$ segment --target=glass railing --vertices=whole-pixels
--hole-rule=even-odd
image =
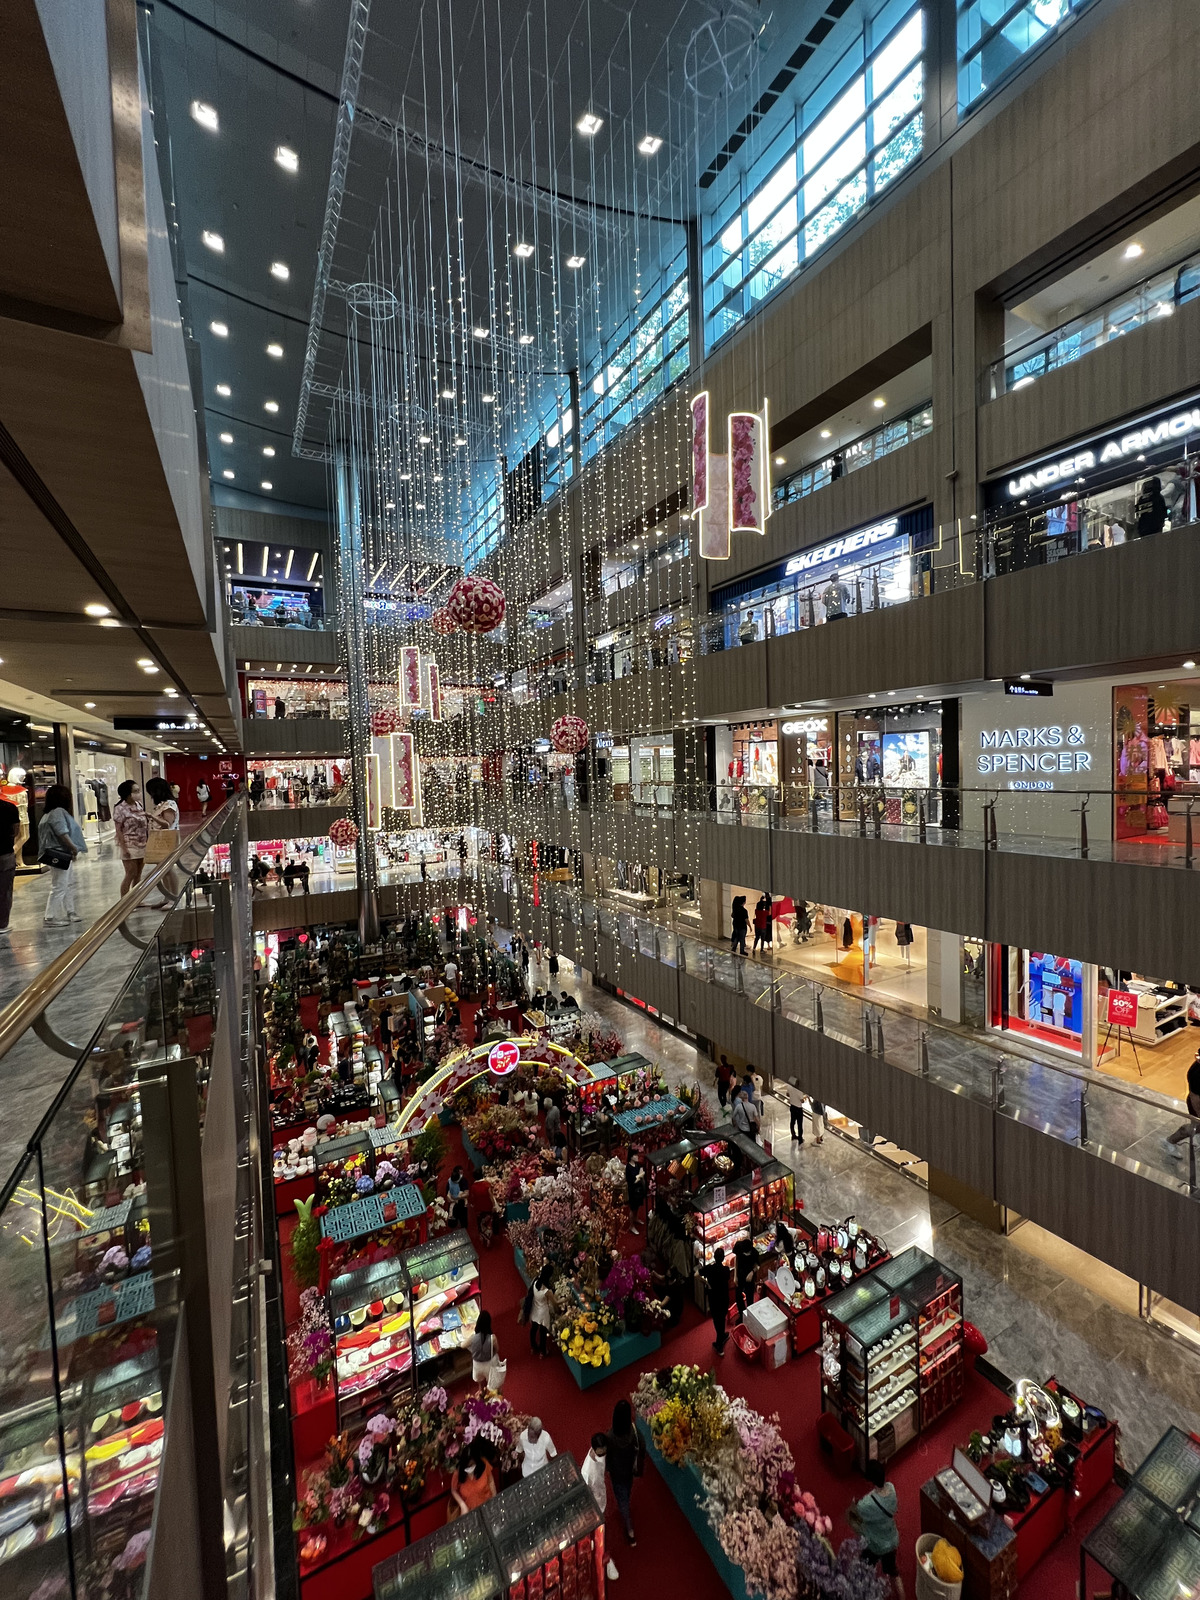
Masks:
[[[800,500],[846,475],[862,468],[910,444],[932,431],[933,423],[932,402],[926,402],[903,416],[892,420],[825,457],[777,481],[773,489],[773,503],[777,507]]]
[[[9,1089],[0,1155],[0,1300],[4,1353],[0,1369],[0,1594],[19,1600],[37,1596],[90,1597],[111,1594],[115,1575],[130,1596],[145,1593],[155,1568],[158,1495],[172,1447],[190,1452],[216,1418],[193,1415],[175,1371],[182,1352],[204,1347],[192,1315],[209,1175],[225,1140],[229,1183],[236,1189],[237,1145],[225,1123],[240,1092],[226,1020],[239,1001],[235,953],[213,939],[218,914],[196,890],[194,874],[211,845],[234,834],[242,804],[232,799],[47,968],[0,1015],[0,1057]],[[230,1419],[216,1481],[229,1483],[242,1436]],[[237,1287],[213,1283],[214,1303],[229,1307]],[[248,922],[229,916],[227,894],[224,928],[248,932]],[[221,1127],[210,1132],[209,1110],[216,1105]]]
[[[627,948],[783,1015],[788,1021],[913,1076],[925,1078],[990,1109],[1165,1186],[1200,1199],[1200,1118],[1190,1118],[1179,1102],[1028,1049],[1003,1048],[989,1036],[937,1022],[887,997],[879,998],[781,968],[776,962],[744,957],[675,926],[666,907],[657,920],[588,900],[576,886],[541,884],[539,898],[543,913],[570,925],[597,931]],[[481,881],[519,899],[530,896],[530,884],[487,867]]]
[[[1101,305],[1043,334],[1034,333],[1007,344],[1004,355],[984,368],[981,399],[986,403],[1010,391],[1018,390],[1149,323],[1170,317],[1178,307],[1200,295],[1200,255],[1194,254],[1108,299]]]

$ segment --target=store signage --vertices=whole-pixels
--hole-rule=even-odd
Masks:
[[[980,753],[977,758],[977,770],[985,775],[1003,772],[1015,775],[1027,773],[1041,775],[1086,772],[1091,770],[1092,756],[1086,748],[1087,736],[1081,725],[1071,725],[1064,730],[1060,724],[1024,727],[985,729],[980,731]],[[1053,779],[1039,776],[1036,781],[1011,783],[1010,788],[1053,789]]]
[[[1026,680],[1006,678],[1004,682],[1004,692],[1008,695],[1020,697],[1052,697],[1054,690],[1052,681],[1046,680]]]
[[[782,724],[780,732],[784,735],[799,735],[803,734],[814,736],[828,733],[828,718],[815,718],[787,721]]]
[[[506,1076],[515,1071],[520,1061],[520,1046],[511,1040],[502,1040],[493,1045],[488,1054],[488,1067],[495,1076]]]
[[[713,1191],[713,1202],[714,1208],[718,1208],[724,1204],[726,1199],[726,1186],[722,1185],[716,1185]]]
[[[843,536],[824,545],[805,551],[788,561],[785,570],[785,575],[792,575],[856,553],[892,538],[897,534],[899,523],[897,517]]]
[[[1138,994],[1126,991],[1108,990],[1107,995],[1106,1022],[1112,1027],[1133,1029],[1137,1024],[1139,1007]]]
[[[1153,417],[1125,432],[1099,439],[1069,455],[1022,473],[1010,479],[1006,485],[1008,495],[1016,499],[1063,482],[1070,482],[1097,467],[1139,456],[1179,439],[1200,431],[1200,405],[1193,405],[1162,417]]]
[[[146,717],[117,717],[113,719],[113,729],[127,731],[163,731],[198,732],[201,724],[194,718],[188,721],[175,721]]]

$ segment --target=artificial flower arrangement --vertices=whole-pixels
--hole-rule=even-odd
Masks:
[[[331,1376],[334,1360],[334,1344],[323,1297],[315,1287],[303,1289],[300,1295],[300,1320],[287,1338],[289,1354],[289,1376],[294,1383],[310,1378],[323,1387]]]
[[[884,1600],[890,1591],[856,1540],[846,1540],[836,1553],[829,1542],[833,1521],[822,1513],[811,1493],[797,1488],[794,1459],[775,1418],[764,1418],[739,1398],[730,1397],[706,1371],[683,1365],[642,1375],[633,1398],[638,1415],[648,1427],[656,1448],[674,1466],[691,1461],[702,1481],[706,1515],[729,1559],[745,1570],[747,1591],[775,1600]]]
[[[693,1112],[692,1127],[694,1131],[709,1133],[715,1129],[715,1118],[711,1106],[698,1085],[681,1082],[675,1088],[676,1097],[691,1107]]]
[[[536,1143],[536,1135],[514,1107],[497,1105],[488,1106],[478,1113],[463,1120],[463,1131],[488,1164],[508,1160],[518,1151]]]
[[[575,1312],[559,1325],[556,1336],[561,1350],[568,1356],[583,1366],[602,1367],[611,1363],[611,1345],[601,1330],[602,1326],[594,1312],[586,1308]]]
[[[665,1306],[652,1295],[651,1274],[640,1257],[618,1257],[613,1263],[601,1286],[600,1296],[627,1328],[648,1333],[666,1324]]]

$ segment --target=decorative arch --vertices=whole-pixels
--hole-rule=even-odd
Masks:
[[[424,1084],[394,1123],[398,1137],[410,1130],[421,1130],[446,1107],[458,1091],[488,1072],[488,1056],[496,1041],[492,1040],[460,1051],[446,1061]],[[509,1040],[521,1049],[521,1063],[535,1059],[539,1068],[560,1072],[569,1082],[577,1084],[594,1080],[608,1075],[605,1065],[593,1066],[584,1062],[565,1046],[536,1036],[522,1035]],[[553,1059],[546,1060],[544,1054],[548,1051]]]

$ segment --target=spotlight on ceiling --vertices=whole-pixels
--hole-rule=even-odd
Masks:
[[[90,709],[88,710],[96,709],[96,702],[85,702],[85,709]]]
[[[264,403],[264,410],[271,414],[277,414],[280,408],[278,403],[272,400],[269,400]]]
[[[599,131],[603,124],[603,119],[592,112],[585,112],[576,123],[577,130],[586,137],[594,137]]]
[[[228,326],[224,321],[214,320],[210,322],[210,329],[213,334],[221,338],[228,338],[229,330]]]
[[[887,403],[885,397],[877,397],[873,399],[872,404],[875,409],[883,409]]]
[[[219,434],[220,442],[227,445],[231,445],[234,441],[234,437],[232,433],[226,431]]]
[[[229,398],[231,395],[231,388],[228,384],[220,383],[215,386],[215,392],[223,398]]]
[[[205,246],[216,253],[223,253],[225,248],[223,237],[217,232],[205,229],[201,235],[202,241]]]
[[[493,404],[495,400],[495,395],[486,392],[481,398],[483,404],[488,405]]]
[[[513,253],[516,257],[523,259],[527,259],[533,255],[534,251],[534,246],[527,242],[521,241],[514,246]]]
[[[456,436],[453,442],[456,447],[462,447],[466,446],[468,442],[466,438],[461,436]]]
[[[234,471],[231,469],[224,469],[223,476],[226,480],[233,480],[235,475]]]
[[[297,153],[289,147],[281,144],[275,148],[274,160],[282,169],[290,173],[297,173],[299,164],[299,158]]]
[[[423,445],[428,445],[432,443],[432,437],[426,434],[423,434],[418,437],[418,442]]]
[[[441,390],[441,398],[445,400],[452,400],[455,396],[455,391],[451,388],[448,387]]]
[[[273,488],[273,482],[266,480],[261,480],[261,489],[270,492]]]
[[[385,503],[384,509],[388,511],[393,511],[395,508],[395,502],[390,500]]]
[[[209,104],[197,99],[191,102],[190,111],[193,118],[199,125],[214,133],[219,132],[219,120],[216,108]]]
[[[477,326],[472,329],[474,338],[481,340],[489,338],[490,331],[487,327]]]
[[[286,263],[279,261],[274,261],[270,267],[270,272],[273,277],[280,281],[288,281],[290,277],[290,270]]]
[[[98,602],[94,602],[86,605],[84,609],[86,615],[97,618],[105,617],[110,615],[110,608],[103,604]]]
[[[568,268],[574,270],[581,268],[585,262],[585,256],[576,254],[567,257],[565,263]]]
[[[1123,251],[1124,259],[1130,260],[1135,259],[1144,254],[1144,248],[1140,243],[1132,242]]]
[[[275,448],[270,446],[265,446],[262,450],[263,457],[272,458],[277,454]]]
[[[637,147],[639,152],[648,157],[657,154],[663,143],[663,138],[648,133],[639,142]]]
[[[823,439],[828,439],[832,437],[831,430],[827,429],[822,429],[819,436]]]
[[[122,624],[119,619],[111,617],[100,619],[100,626],[107,628],[120,628]]]
[[[276,359],[281,359],[284,354],[283,346],[276,342],[272,342],[266,346],[266,353],[270,356]]]
[[[528,346],[534,344],[534,335],[526,333],[519,336],[519,344],[523,346]]]

